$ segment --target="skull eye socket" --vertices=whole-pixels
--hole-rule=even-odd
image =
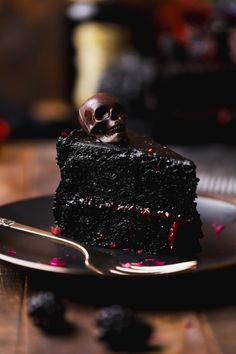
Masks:
[[[100,106],[100,107],[96,109],[95,114],[95,118],[100,121],[105,119],[109,118],[110,114],[110,110],[108,106]]]
[[[122,115],[126,113],[125,108],[120,104],[118,103],[114,105],[114,110],[118,115]]]

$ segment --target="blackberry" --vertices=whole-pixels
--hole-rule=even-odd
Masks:
[[[67,325],[64,319],[65,307],[63,303],[57,298],[56,298],[55,294],[51,292],[41,291],[36,294],[32,295],[29,299],[28,304],[28,313],[30,317],[31,317],[35,324],[42,328],[44,331],[52,333],[63,332],[67,326]]]
[[[136,316],[132,311],[125,309],[117,305],[113,305],[113,306],[105,308],[99,311],[96,316],[96,322],[98,330],[98,336],[100,340],[107,342],[112,349],[119,350],[141,350],[145,349],[147,341],[151,334],[152,330],[151,326]]]

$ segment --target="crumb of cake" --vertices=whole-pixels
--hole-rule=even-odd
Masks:
[[[121,263],[121,266],[124,268],[131,268],[131,263],[127,262],[128,263]]]

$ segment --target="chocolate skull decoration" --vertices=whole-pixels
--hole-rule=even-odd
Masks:
[[[127,142],[128,139],[126,131],[126,123],[127,117],[126,112],[124,108],[117,97],[107,93],[97,93],[97,94],[88,99],[79,109],[79,118],[80,124],[84,131],[88,136],[95,136],[99,140],[105,143],[122,143]]]

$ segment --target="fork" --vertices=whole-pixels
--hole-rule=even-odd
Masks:
[[[18,223],[12,220],[9,220],[5,218],[0,218],[0,227],[12,229],[22,232],[28,233],[32,235],[36,235],[46,239],[48,239],[55,243],[62,244],[70,247],[80,252],[84,257],[84,263],[87,268],[93,272],[102,275],[114,274],[119,275],[149,275],[171,273],[182,271],[189,269],[193,269],[197,266],[197,262],[195,260],[191,261],[177,263],[159,266],[145,266],[139,267],[131,262],[129,267],[122,264],[117,257],[111,255],[95,249],[91,247],[83,245],[75,241],[55,236],[50,232],[29,226]]]

